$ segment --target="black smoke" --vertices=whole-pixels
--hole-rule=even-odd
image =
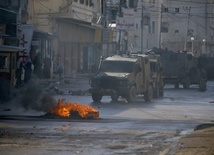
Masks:
[[[48,85],[41,85],[37,79],[32,79],[28,84],[24,84],[22,87],[10,89],[10,85],[7,81],[7,80],[1,78],[0,85],[0,104],[3,105],[8,108],[12,108],[21,107],[25,109],[26,110],[34,110],[36,111],[50,113],[52,108],[56,106],[57,102],[58,101],[54,98],[56,94],[54,90]]]
[[[27,87],[23,92],[20,98],[20,103],[26,110],[31,109],[38,111],[46,112],[50,112],[52,108],[56,105],[57,102],[54,97],[55,95],[55,91],[54,93],[49,87],[45,87],[36,83],[31,83],[31,84],[27,86]]]

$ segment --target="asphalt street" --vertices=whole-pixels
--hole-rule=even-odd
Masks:
[[[22,105],[19,97],[7,104],[1,104],[0,111],[0,153],[5,155],[22,154],[65,154],[98,155],[102,154],[106,155],[111,154],[149,154],[160,155],[169,154],[191,154],[192,151],[195,154],[201,154],[200,150],[206,154],[205,150],[209,150],[208,155],[213,153],[210,145],[198,145],[192,146],[188,143],[189,138],[200,137],[196,142],[213,144],[207,139],[203,140],[207,133],[211,133],[210,137],[214,136],[214,130],[210,130],[206,127],[194,136],[195,130],[200,124],[213,124],[214,120],[213,110],[214,112],[214,81],[208,81],[208,90],[205,92],[199,92],[197,86],[193,86],[186,90],[182,88],[176,89],[170,85],[165,86],[165,96],[159,99],[155,99],[151,102],[145,102],[142,96],[138,96],[136,102],[131,104],[126,102],[122,97],[117,103],[111,102],[110,97],[105,96],[100,103],[93,103],[90,95],[87,90],[90,87],[88,77],[83,75],[75,79],[66,79],[66,81],[43,81],[39,84],[45,86],[45,92],[54,92],[54,101],[60,98],[64,98],[66,102],[85,104],[89,105],[100,111],[100,119],[77,119],[48,116],[43,106],[35,104],[35,99],[40,98],[37,94],[28,98],[27,107]],[[50,103],[50,98],[47,99]],[[203,134],[203,137],[198,136]]]

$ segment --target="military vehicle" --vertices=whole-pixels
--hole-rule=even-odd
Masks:
[[[158,95],[155,96],[163,96],[163,91],[162,87],[157,85],[158,82],[152,78],[152,72],[150,63],[148,55],[115,55],[105,58],[107,59],[101,59],[100,64],[98,68],[98,72],[92,77],[90,92],[92,93],[92,99],[96,102],[100,102],[103,96],[111,96],[112,101],[117,101],[120,96],[124,98],[129,102],[134,102],[136,99],[136,95],[140,94],[144,95],[145,101],[151,101],[153,97],[154,88],[155,89],[159,88],[160,90],[157,91]]]
[[[199,85],[199,90],[201,91],[205,91],[206,89],[206,80],[207,82],[206,75],[206,70],[202,61],[200,61],[200,57],[198,58],[193,56],[192,53],[185,52],[181,52],[163,51],[155,50],[157,51],[152,51],[161,56],[161,60],[163,67],[164,84],[174,84],[175,88],[179,88],[180,83],[185,89],[186,89],[190,87],[190,85]]]
[[[209,80],[213,80],[214,78],[214,57],[203,57],[202,60],[203,61],[205,62],[207,75],[207,79]]]
[[[155,53],[150,53],[149,56],[150,65],[151,67],[152,77],[154,85],[153,84],[154,89],[152,90],[154,90],[153,95],[154,98],[163,97],[164,95],[164,88],[163,73],[162,64],[160,55],[154,54]]]

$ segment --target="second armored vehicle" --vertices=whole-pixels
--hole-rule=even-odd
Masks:
[[[164,84],[174,84],[175,88],[179,88],[180,83],[185,89],[186,89],[190,87],[190,85],[195,85],[193,84],[199,85],[199,90],[201,91],[205,91],[206,89],[206,80],[207,82],[206,73],[206,69],[203,62],[201,60],[199,56],[199,58],[195,57],[190,53],[186,52],[178,52],[164,51],[160,51],[156,50],[155,53],[160,55],[161,56],[161,60],[163,67]]]

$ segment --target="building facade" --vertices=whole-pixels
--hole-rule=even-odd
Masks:
[[[74,75],[79,72],[88,72],[95,69],[98,65],[100,56],[106,56],[117,53],[121,51],[139,52],[143,53],[152,48],[159,48],[166,49],[173,51],[193,51],[207,55],[213,56],[213,41],[214,37],[213,18],[213,0],[207,0],[203,1],[197,0],[178,1],[170,0],[88,0],[37,0],[29,0],[29,9],[30,13],[29,17],[30,23],[34,25],[36,29],[44,31],[53,35],[54,41],[53,47],[54,65],[54,71],[60,65],[64,66],[64,72],[65,76]]]
[[[30,1],[30,23],[36,26],[36,28],[40,30],[44,30],[49,33],[53,34],[54,38],[54,42],[53,49],[55,54],[54,57],[54,67],[56,71],[57,66],[62,65],[64,68],[64,76],[74,76],[80,72],[88,72],[95,69],[98,65],[100,56],[109,54],[113,51],[115,51],[116,46],[113,40],[113,34],[108,30],[104,31],[103,23],[102,19],[103,11],[103,5],[102,1],[98,0],[49,0],[45,1],[41,0],[33,1]]]
[[[194,51],[205,55],[212,56],[213,54],[213,40],[214,36],[213,21],[213,10],[214,4],[213,0],[203,0],[205,1],[195,0],[178,1],[170,0],[120,0],[116,1],[116,0],[114,2],[116,6],[118,5],[116,16],[115,18],[119,17],[120,26],[123,20],[124,24],[125,22],[130,24],[131,22],[135,23],[133,29],[126,29],[128,28],[120,29],[117,25],[115,29],[119,30],[123,32],[127,32],[127,47],[129,51],[134,52],[144,52],[152,48],[158,48],[167,49],[175,52],[178,51]],[[123,15],[127,13],[126,9],[133,13],[133,16],[128,19]],[[122,41],[125,36],[120,34],[121,39]],[[114,6],[112,8],[112,12],[115,12]],[[130,18],[135,19],[130,22]],[[112,22],[114,22],[114,18],[112,18]],[[120,18],[123,17],[121,22]],[[112,3],[114,1],[108,1]]]
[[[213,51],[213,31],[212,27],[213,23],[213,10],[212,12],[214,6],[212,1],[207,0],[203,1],[197,0],[185,1],[187,2],[168,0],[163,0],[161,6],[162,10],[161,15],[162,13],[161,24],[161,40],[160,40],[162,48],[167,48],[173,51],[185,50],[186,51],[200,52],[202,54],[208,55],[212,55]]]

